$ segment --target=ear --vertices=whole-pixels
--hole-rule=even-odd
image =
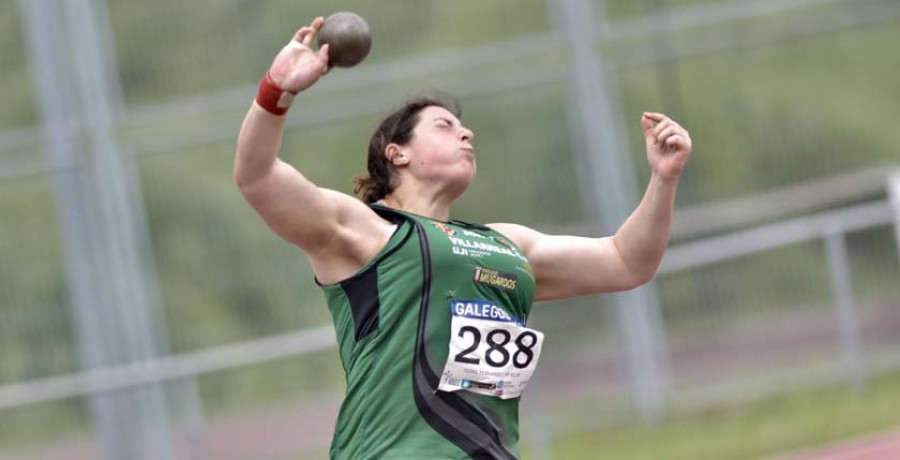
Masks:
[[[390,164],[397,166],[405,165],[409,163],[409,159],[407,154],[403,148],[399,145],[395,143],[392,143],[387,146],[385,150],[386,156]]]

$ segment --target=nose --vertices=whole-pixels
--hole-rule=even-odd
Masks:
[[[461,140],[470,142],[474,139],[475,135],[473,131],[469,130],[468,128],[462,127],[460,131],[461,133]]]

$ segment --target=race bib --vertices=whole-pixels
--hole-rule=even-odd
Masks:
[[[451,333],[448,357],[438,389],[447,392],[465,390],[506,399],[519,397],[533,374],[541,349],[543,333],[526,327],[496,304],[488,301],[452,299],[450,305],[452,314]]]

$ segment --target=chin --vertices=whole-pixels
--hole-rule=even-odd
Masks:
[[[449,191],[457,198],[464,194],[469,188],[474,181],[475,177],[474,170],[472,173],[458,178],[450,183],[448,186]]]

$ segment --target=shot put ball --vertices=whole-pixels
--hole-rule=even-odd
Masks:
[[[330,65],[338,67],[351,67],[359,63],[366,57],[370,50],[372,41],[371,32],[369,26],[363,18],[353,12],[337,12],[327,17],[317,35],[318,48],[329,43],[329,59]]]

